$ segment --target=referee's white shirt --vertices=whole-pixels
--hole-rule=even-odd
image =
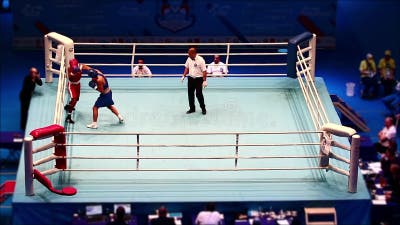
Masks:
[[[189,73],[188,74],[189,76],[194,78],[203,77],[203,72],[206,71],[206,66],[205,61],[202,56],[196,55],[195,59],[194,60],[189,57],[187,59],[185,65],[185,67],[189,69]]]

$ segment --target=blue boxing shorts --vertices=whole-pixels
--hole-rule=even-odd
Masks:
[[[113,105],[114,105],[114,103],[112,97],[112,92],[111,89],[108,93],[104,94],[100,94],[100,95],[96,101],[94,106],[99,108],[102,107],[107,107]]]

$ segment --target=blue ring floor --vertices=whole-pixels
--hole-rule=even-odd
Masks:
[[[209,85],[204,91],[207,115],[203,116],[197,102],[197,112],[189,115],[184,114],[188,108],[186,81],[183,85],[178,78],[109,78],[115,105],[125,118],[125,124],[119,124],[117,118],[106,108],[99,109],[99,127],[96,131],[85,127],[92,121],[92,106],[99,94],[87,86],[89,79],[82,79],[81,97],[73,117],[76,123],[66,127],[68,131],[82,132],[266,132],[315,131],[297,80],[284,77],[265,77],[263,78],[208,78]],[[22,155],[17,175],[17,183],[13,200],[14,207],[18,212],[33,203],[50,205],[68,203],[80,204],[98,202],[124,202],[147,203],[173,202],[177,203],[216,202],[312,202],[317,201],[340,202],[343,212],[348,206],[347,201],[364,201],[363,207],[368,207],[370,198],[361,174],[358,175],[358,193],[349,193],[347,189],[348,177],[329,171],[322,170],[270,171],[235,171],[159,172],[137,171],[115,172],[62,172],[48,176],[57,188],[73,185],[78,191],[77,195],[69,197],[53,194],[34,180],[35,196],[25,196],[24,177],[24,159]],[[27,131],[52,124],[57,83],[57,79],[52,83],[45,83],[43,87],[37,88],[37,92],[32,99],[27,127]],[[235,146],[214,148],[208,147],[189,148],[185,147],[141,147],[140,156],[167,156],[190,157],[234,156]],[[139,167],[143,169],[165,168],[194,169],[217,168],[221,169],[234,168],[234,159],[212,160],[145,160],[140,160]],[[235,144],[235,135],[184,136],[175,135],[171,136],[140,136],[140,144]],[[239,156],[280,155],[319,155],[319,146],[301,146],[239,147]],[[238,144],[319,143],[319,138],[314,134],[292,134],[288,135],[240,135]],[[318,159],[238,159],[238,168],[318,167]],[[132,156],[136,156],[136,147],[73,146],[67,148],[67,156]],[[136,169],[136,159],[123,160],[97,159],[68,159],[68,167],[74,169],[102,168],[107,169]],[[70,134],[66,141],[71,144],[136,144],[136,136],[122,135],[114,136]],[[341,124],[331,101],[323,79],[316,77],[316,86],[328,115],[330,122]],[[34,154],[34,161],[49,155],[53,150],[49,150]],[[53,161],[36,167],[41,171],[55,167]],[[348,165],[331,159],[331,163],[348,171]],[[51,139],[34,141],[34,148],[48,143]],[[334,152],[348,158],[349,152],[333,148]],[[335,140],[348,145],[348,139],[335,137]],[[358,210],[364,217],[368,217],[364,210]]]

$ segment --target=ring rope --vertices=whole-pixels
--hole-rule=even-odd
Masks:
[[[44,145],[32,150],[32,153],[36,153],[47,150],[56,146],[57,145],[53,142],[47,144],[45,145]]]
[[[140,46],[138,45],[145,46],[185,46],[185,47],[189,45],[204,46],[220,45],[221,46],[249,46],[253,45],[262,46],[287,46],[288,42],[265,43],[255,42],[257,43],[96,43],[78,42],[74,42],[74,45],[80,45],[84,46],[85,45],[89,45],[94,46],[92,45],[109,46],[134,46],[132,45]]]
[[[224,64],[227,66],[287,66],[287,63],[245,63],[241,64],[239,63],[236,63],[232,64]],[[84,64],[91,66],[130,66],[133,64],[127,63],[87,63],[85,62]],[[159,64],[155,63],[157,64],[146,64],[146,66],[174,67],[184,67],[184,64]]]
[[[307,158],[320,158],[324,156],[317,155],[313,155],[311,156],[236,156],[229,156],[209,157],[119,157],[99,156],[68,156],[64,158],[69,159],[127,159],[125,160],[132,159],[201,159],[199,160],[206,159],[257,159],[280,159]]]
[[[307,87],[310,93],[311,93],[312,99],[314,103],[317,108],[317,112],[320,117],[319,118],[322,122],[322,124],[324,124],[329,123],[329,119],[327,115],[326,111],[322,104],[322,102],[318,94],[317,89],[316,89],[314,80],[309,70],[306,70],[304,74],[304,77],[306,80]],[[306,68],[308,68],[308,64],[304,62],[307,58],[304,58],[304,56],[302,50],[299,45],[298,47],[297,45],[298,51],[297,58],[300,66],[303,71]],[[298,68],[296,65],[296,70],[297,70],[299,74],[298,78],[302,78],[302,77],[298,70]],[[316,129],[320,129],[322,125],[320,124],[319,125]],[[311,59],[311,56],[307,57]]]
[[[332,141],[331,144],[331,146],[338,147],[345,150],[350,151],[351,151],[351,150],[350,146],[345,145],[340,143],[336,141]]]
[[[301,167],[295,168],[285,167],[277,168],[279,167],[273,168],[246,168],[224,169],[213,168],[209,169],[195,169],[197,168],[191,169],[59,169],[62,171],[85,172],[107,172],[126,171],[124,172],[133,171],[145,171],[149,172],[154,171],[172,171],[176,172],[183,171],[250,171],[271,170],[314,170],[329,169],[331,168],[327,166],[325,167]]]
[[[286,76],[286,74],[279,73],[269,74],[263,74],[260,73],[256,74],[232,74],[221,76],[223,75],[209,75],[206,77],[235,77],[252,76],[258,76],[262,77],[269,76]],[[177,77],[177,76],[181,77],[183,75],[180,73],[176,73],[174,74],[152,74],[151,78],[152,77]],[[119,77],[132,76],[132,74],[124,73],[126,74],[107,74],[107,77]],[[149,78],[149,76],[143,76],[143,78]],[[137,77],[137,75],[133,75],[136,77]]]
[[[319,141],[318,143],[299,143],[277,144],[58,144],[56,145],[65,146],[84,146],[88,147],[93,146],[114,147],[232,147],[236,146],[243,147],[261,147],[282,146],[304,146],[313,145],[318,146],[320,145]]]
[[[83,132],[69,131],[67,132],[63,132],[63,134],[68,135],[234,135],[238,134],[243,135],[260,135],[265,134],[269,135],[274,134],[278,135],[295,134],[313,134],[311,133],[321,134],[324,132],[322,131],[293,131],[271,132]]]
[[[97,53],[87,52],[82,52],[78,53],[73,54],[75,55],[94,56],[132,56],[132,53],[103,53],[95,52]],[[135,53],[135,56],[187,56],[187,53]],[[244,56],[252,55],[253,56],[258,56],[271,55],[269,56],[276,55],[287,55],[287,53],[274,52],[268,53],[259,53],[253,52],[255,53],[229,53],[229,55]],[[214,53],[199,53],[200,55],[205,56],[213,56],[216,54]],[[227,53],[219,53],[217,54],[221,56],[228,55]]]

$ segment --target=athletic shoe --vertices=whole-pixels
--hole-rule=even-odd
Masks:
[[[87,128],[96,129],[98,128],[97,124],[93,123],[90,124],[89,125],[88,123]]]
[[[69,123],[74,124],[74,122],[71,117],[71,115],[68,115],[65,120],[65,122]]]

